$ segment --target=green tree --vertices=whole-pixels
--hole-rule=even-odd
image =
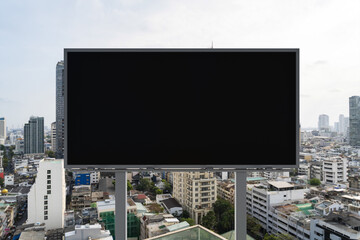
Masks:
[[[262,239],[261,227],[262,228],[258,220],[251,216],[247,215],[247,230],[250,234],[256,238]]]
[[[234,229],[234,206],[228,201],[218,196],[218,197],[213,206],[213,207],[215,214],[217,223],[216,227],[216,231],[221,234]]]
[[[316,178],[314,178],[310,180],[310,185],[317,186],[321,184],[320,180]]]
[[[298,239],[288,234],[282,234],[284,233],[273,235],[271,235],[267,233],[264,237],[264,240],[294,240]]]
[[[187,210],[183,210],[181,217],[184,218],[189,218],[190,216],[189,212]]]
[[[4,179],[0,177],[0,185],[2,189],[4,186]]]
[[[158,188],[155,190],[156,195],[157,194],[163,194],[163,190],[162,190]]]
[[[217,224],[216,219],[215,212],[213,211],[209,211],[202,219],[202,226],[203,226],[209,229],[214,230],[215,230],[216,222]]]
[[[191,226],[195,225],[195,221],[191,218],[181,218],[180,220],[181,222],[185,221],[189,223],[190,227]]]
[[[44,153],[50,158],[55,158],[55,153],[53,151],[49,150]]]
[[[278,240],[278,238],[276,236],[266,233],[263,240]]]
[[[148,191],[150,190],[152,185],[151,184],[150,180],[148,179],[143,178],[141,179],[140,179],[139,183],[136,188],[137,190],[142,191]]]
[[[133,187],[129,180],[127,180],[127,191],[133,190]]]

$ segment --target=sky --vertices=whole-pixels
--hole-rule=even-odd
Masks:
[[[0,117],[5,117],[9,128],[22,127],[32,115],[44,117],[46,127],[55,121],[55,69],[57,62],[63,59],[63,48],[209,48],[213,44],[213,48],[300,48],[300,123],[303,128],[316,127],[319,114],[327,114],[330,118],[330,125],[337,121],[339,114],[349,115],[348,98],[360,94],[360,1],[356,0],[260,0],[254,1],[226,0],[184,0],[180,1],[164,0],[70,0],[55,1],[40,0],[0,0]]]

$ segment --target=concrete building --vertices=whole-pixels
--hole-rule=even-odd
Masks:
[[[140,239],[144,239],[157,236],[165,233],[168,232],[168,231],[166,227],[179,223],[179,220],[172,215],[170,214],[159,214],[157,215],[145,215],[141,218],[140,219]]]
[[[6,121],[4,117],[0,118],[0,144],[4,145],[5,143],[6,137],[7,139],[6,126]]]
[[[24,125],[24,153],[26,154],[39,153],[44,153],[44,118],[42,117],[37,117],[31,116],[29,122]]]
[[[52,122],[54,123],[51,123],[51,148],[53,152],[56,152],[57,148],[56,147],[56,122]]]
[[[91,239],[104,240],[113,240],[113,238],[109,230],[102,230],[102,228],[100,224],[96,224],[92,225],[87,224],[85,225],[76,225],[74,231],[72,231],[65,233],[65,240],[87,240]]]
[[[217,194],[216,178],[213,172],[173,172],[173,197],[182,205],[183,209],[189,212],[190,216],[194,219],[196,224],[201,223],[202,217],[206,215],[211,209],[216,200]]]
[[[355,240],[360,239],[360,217],[356,215],[347,212],[343,212],[333,212],[327,216],[323,218],[318,219],[314,219],[311,223],[311,240]]]
[[[257,184],[247,184],[247,211],[249,215],[259,220],[260,225],[270,233],[282,232],[287,232],[288,227],[290,218],[286,214],[281,217],[284,225],[282,231],[278,226],[279,218],[282,208],[280,206],[286,203],[292,205],[292,201],[303,201],[306,189],[295,189],[295,185],[282,181],[268,181]],[[303,226],[300,230],[299,239],[310,239],[308,238],[300,238],[302,236],[310,235],[309,222],[307,228]],[[299,206],[291,207],[296,213],[299,209]],[[290,207],[287,207],[288,210]]]
[[[318,125],[318,129],[319,131],[323,130],[328,131],[330,130],[329,121],[329,116],[325,114],[321,114],[320,116],[319,114]]]
[[[348,168],[348,160],[345,158],[335,157],[330,158],[325,159],[324,158],[322,172],[323,170],[323,182],[329,184],[333,183],[334,184],[341,182],[347,182],[348,176],[348,172],[347,174]]]
[[[77,185],[79,186],[74,186],[73,189],[71,196],[70,208],[75,211],[80,211],[85,208],[89,208],[90,207],[92,202],[91,189],[90,185]]]
[[[15,140],[15,150],[14,152],[18,154],[24,153],[24,140],[23,138],[19,138]]]
[[[360,146],[360,97],[358,96],[353,96],[349,98],[349,144],[352,146]]]
[[[229,201],[233,204],[234,204],[235,188],[235,183],[230,180],[224,181],[219,181],[218,179],[217,184],[217,195],[224,199],[225,199]]]
[[[4,184],[5,188],[7,186],[13,186],[14,184],[14,175],[5,175],[4,180]]]
[[[64,163],[63,159],[44,159],[39,162],[38,172],[34,183],[28,195],[28,218],[27,223],[45,223],[46,229],[50,229],[63,228],[64,224],[65,202],[66,192]]]
[[[59,61],[56,66],[56,140],[56,148],[57,146],[56,157],[59,158],[63,158],[64,152],[64,137],[65,133],[64,124],[64,91],[65,93],[64,84],[64,61]]]
[[[90,184],[94,184],[99,183],[100,177],[100,172],[96,171],[92,172],[90,172]]]
[[[182,214],[183,210],[182,206],[173,198],[168,198],[170,199],[163,200],[161,203],[164,208],[168,213],[173,215],[176,216],[180,216]]]

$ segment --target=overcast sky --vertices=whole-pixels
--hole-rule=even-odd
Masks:
[[[31,115],[43,116],[48,127],[55,119],[55,67],[57,62],[63,59],[63,48],[125,48],[130,47],[209,48],[213,40],[214,48],[300,48],[300,122],[303,127],[316,127],[319,114],[329,114],[331,126],[337,120],[340,113],[348,117],[348,97],[360,94],[360,0],[335,1],[331,0],[250,0],[244,1],[178,0],[174,1],[164,0],[64,0],[60,1],[38,0],[0,0],[0,117],[6,117],[8,127],[22,127]]]

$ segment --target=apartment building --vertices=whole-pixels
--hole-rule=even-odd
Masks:
[[[268,181],[257,184],[247,184],[247,213],[251,216],[259,220],[260,225],[270,233],[283,232],[289,232],[289,226],[295,227],[295,232],[299,230],[299,234],[295,235],[301,239],[309,239],[310,231],[310,224],[308,223],[303,226],[295,226],[297,221],[301,220],[303,215],[296,216],[295,214],[302,206],[296,206],[296,204],[300,204],[303,200],[306,189],[295,189],[296,186],[290,183],[282,181]],[[283,204],[287,207],[280,208]],[[285,210],[288,211],[286,214]],[[289,214],[293,212],[294,214]]]
[[[235,183],[230,180],[224,181],[219,181],[218,179],[217,184],[217,195],[224,199],[225,199],[229,201],[233,204],[234,204],[235,188]]]
[[[348,160],[345,158],[337,157],[333,157],[331,158],[327,158],[323,160],[322,170],[323,172],[323,182],[329,184],[336,184],[340,182],[347,182],[348,176]]]
[[[190,216],[194,219],[196,224],[202,223],[201,222],[202,217],[206,215],[211,209],[216,200],[217,194],[216,177],[213,172],[173,172],[173,197],[182,205],[183,209],[189,212]]]
[[[64,222],[65,205],[66,203],[65,199],[66,195],[65,190],[65,172],[63,159],[45,159],[40,161],[37,175],[35,182],[32,186],[30,191],[28,194],[28,218],[27,223],[45,223],[46,229],[50,229],[63,228]]]

